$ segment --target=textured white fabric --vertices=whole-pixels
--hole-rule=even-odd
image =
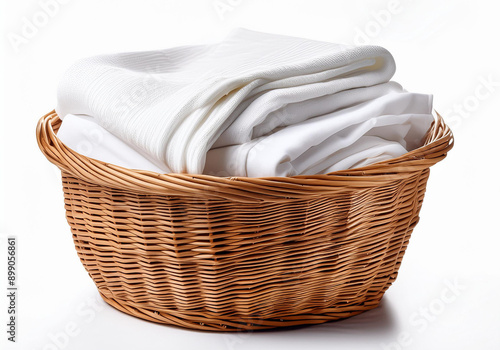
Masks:
[[[361,166],[399,156],[419,146],[432,121],[432,96],[408,93],[399,84],[389,81],[395,70],[394,59],[385,49],[374,46],[353,47],[238,29],[217,45],[189,46],[157,51],[115,54],[84,59],[71,66],[59,85],[57,113],[64,119],[58,135],[65,144],[87,156],[130,168],[165,172],[203,173],[221,176],[286,176],[321,173]]]
[[[287,176],[322,173],[342,169],[335,163],[352,154],[352,163],[347,169],[361,161],[364,165],[369,164],[365,153],[355,154],[373,147],[373,136],[379,140],[379,150],[385,150],[375,156],[387,155],[386,159],[399,156],[421,145],[423,137],[434,119],[431,113],[432,99],[429,95],[400,92],[388,94],[356,105],[285,127],[273,133],[242,144],[212,149],[207,156],[205,173],[215,175],[230,175],[255,177],[270,176]],[[400,147],[391,147],[388,153],[386,146],[395,146],[396,142]],[[353,146],[352,150],[344,150]]]
[[[385,83],[392,77],[395,69],[394,61],[388,50],[375,46],[355,47],[237,29],[217,45],[188,46],[164,50],[99,56],[81,60],[71,67],[63,77],[58,88],[57,113],[64,119],[67,114],[82,114],[94,117],[98,124],[136,149],[175,172],[201,173],[204,169],[206,153],[229,125],[242,113],[243,125],[229,128],[217,147],[248,141],[248,125],[255,124],[247,118],[264,121],[257,134],[268,131],[273,126],[266,121],[266,116],[292,104],[298,109],[307,109],[300,104],[345,90]],[[310,118],[308,114],[297,115],[298,120]],[[320,112],[327,113],[327,102]]]
[[[147,170],[162,173],[168,173],[171,171],[162,164],[157,164],[152,160],[146,158],[144,154],[136,150],[131,146],[109,132],[98,124],[93,117],[82,115],[67,115],[60,127],[57,134],[58,138],[67,146],[75,151],[88,157],[103,161],[104,162],[121,166],[132,169]]]

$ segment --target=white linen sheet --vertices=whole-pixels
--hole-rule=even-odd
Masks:
[[[105,55],[80,60],[65,73],[59,85],[56,111],[63,120],[58,136],[66,145],[87,156],[130,168],[167,173],[202,173],[223,176],[286,176],[321,173],[364,165],[401,155],[419,146],[432,121],[432,96],[407,92],[398,84],[390,80],[395,70],[394,58],[387,50],[376,46],[350,46],[237,29],[218,44],[187,46],[163,50]]]

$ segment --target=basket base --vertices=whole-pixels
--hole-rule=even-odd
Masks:
[[[193,315],[175,310],[167,310],[157,311],[152,308],[143,308],[136,305],[132,305],[126,301],[107,296],[105,291],[99,290],[100,295],[106,303],[120,311],[133,316],[152,322],[177,326],[190,329],[206,331],[218,331],[225,332],[262,330],[285,327],[300,326],[319,324],[351,317],[375,308],[379,305],[384,293],[381,293],[369,300],[365,300],[362,304],[355,305],[335,306],[324,310],[324,312],[315,314],[295,314],[288,316],[283,316],[279,319],[270,319],[247,316],[249,317],[228,316],[221,319],[219,315],[212,315],[207,313],[201,317],[201,313]]]

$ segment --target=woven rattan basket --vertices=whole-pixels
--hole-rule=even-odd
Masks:
[[[121,311],[150,321],[203,330],[263,329],[286,326],[321,323],[351,316],[376,307],[387,289],[395,280],[411,234],[418,221],[430,167],[444,158],[453,145],[452,133],[438,114],[423,147],[395,159],[360,168],[323,175],[265,178],[244,178],[181,174],[161,174],[127,169],[86,157],[66,147],[55,135],[61,122],[54,111],[40,119],[37,129],[38,145],[47,158],[61,169],[66,213],[78,255],[105,301]]]

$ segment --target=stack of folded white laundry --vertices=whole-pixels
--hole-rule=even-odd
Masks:
[[[256,177],[322,174],[338,170],[359,167],[399,156],[422,145],[423,139],[433,120],[431,95],[406,92],[399,84],[390,81],[395,71],[394,59],[386,49],[375,46],[348,46],[238,29],[218,44],[180,47],[163,50],[106,55],[83,59],[72,66],[65,74],[59,86],[56,112],[64,120],[57,135],[67,146],[89,157],[130,168],[167,173],[182,173]]]

